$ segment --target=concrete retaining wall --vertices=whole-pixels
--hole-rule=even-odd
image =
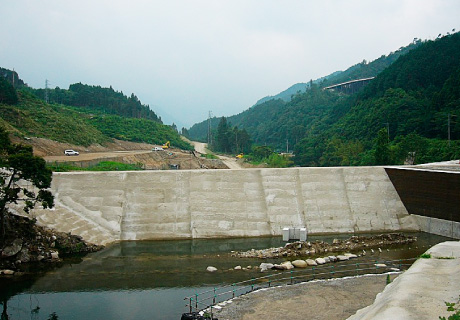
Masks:
[[[414,216],[422,231],[453,238],[460,239],[460,172],[454,171],[444,171],[426,170],[418,168],[386,168],[387,173],[402,201],[410,214]]]
[[[444,220],[431,217],[427,217],[418,215],[411,215],[416,219],[421,231],[433,234],[440,235],[456,239],[460,239],[460,222]]]
[[[283,227],[293,227],[306,226],[309,233],[344,233],[404,230],[419,230],[417,223],[407,212],[383,168],[377,167],[343,167],[339,168],[299,168],[277,169],[165,171],[54,173],[52,188],[56,198],[56,209],[37,212],[38,222],[59,230],[78,234],[95,243],[105,243],[122,240],[261,236],[280,235]]]

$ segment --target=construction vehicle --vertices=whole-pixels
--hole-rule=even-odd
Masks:
[[[244,154],[243,156],[243,153],[241,153],[237,155],[236,158],[239,159],[243,158]]]
[[[170,141],[167,141],[162,147],[163,149],[167,149],[170,148]]]

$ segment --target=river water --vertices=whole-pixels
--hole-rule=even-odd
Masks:
[[[224,284],[229,284],[257,277],[262,274],[254,270],[231,270],[236,266],[257,266],[262,262],[280,262],[275,260],[268,261],[232,258],[229,252],[284,246],[281,237],[262,238],[156,241],[133,241],[114,244],[101,251],[81,257],[66,258],[61,267],[42,272],[37,275],[14,276],[8,279],[0,279],[0,307],[5,318],[10,320],[29,319],[137,319],[180,319],[182,313],[187,311],[185,297]],[[424,233],[416,233],[418,242],[410,245],[391,247],[388,251],[369,253],[360,259],[376,260],[383,259],[403,259],[417,257],[433,245],[451,239]],[[321,240],[331,242],[335,238],[347,239],[350,235],[310,236],[308,241]],[[212,274],[204,270],[211,265],[220,270]]]

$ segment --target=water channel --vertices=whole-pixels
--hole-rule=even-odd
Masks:
[[[14,276],[10,278],[0,278],[0,308],[4,313],[2,319],[16,320],[25,319],[137,319],[180,319],[182,312],[187,312],[184,297],[224,284],[229,284],[261,276],[258,270],[232,270],[236,266],[257,266],[262,262],[280,262],[275,260],[242,259],[230,257],[230,252],[284,246],[281,236],[271,238],[213,239],[162,241],[133,241],[114,244],[101,251],[81,257],[74,257],[66,259],[59,268],[41,272],[35,275]],[[397,246],[381,251],[370,252],[361,260],[402,259],[417,257],[432,246],[449,238],[417,232],[418,241],[412,245]],[[310,236],[308,241],[321,240],[332,242],[333,238],[347,239],[349,235]],[[211,265],[219,269],[216,273],[210,273],[205,271]]]

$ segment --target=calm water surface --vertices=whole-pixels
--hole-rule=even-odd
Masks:
[[[229,270],[238,265],[245,266],[258,266],[263,260],[231,258],[229,254],[232,250],[237,251],[283,246],[282,237],[270,238],[230,239],[163,241],[143,241],[123,242],[108,247],[102,251],[79,258],[67,259],[62,267],[31,277],[16,277],[0,280],[0,308],[9,320],[30,319],[49,319],[53,312],[59,319],[180,319],[182,312],[187,312],[184,297],[212,288],[221,284],[229,284],[260,276],[260,272]],[[418,240],[416,244],[394,247],[380,253],[368,254],[361,259],[399,259],[417,257],[434,244],[451,239],[424,233],[417,233]],[[349,234],[328,236],[309,237],[310,242],[317,239],[332,242],[332,238],[348,238]],[[212,265],[220,270],[215,273],[206,273],[206,267]]]

